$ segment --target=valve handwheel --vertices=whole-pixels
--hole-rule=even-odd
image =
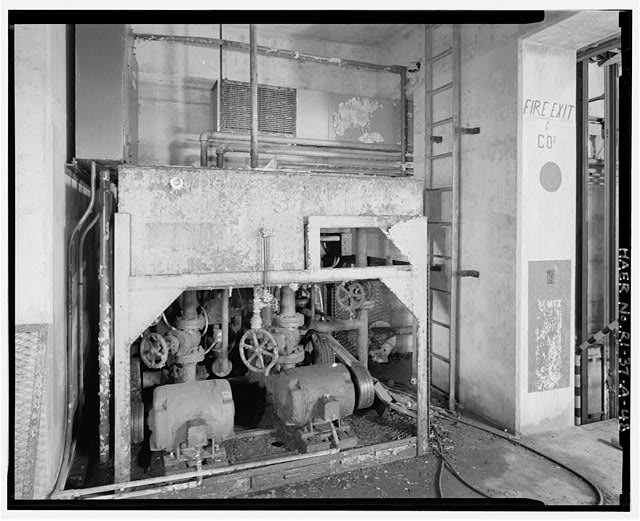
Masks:
[[[240,339],[239,348],[240,356],[243,362],[248,369],[254,372],[263,373],[268,376],[270,369],[276,364],[278,357],[277,343],[273,336],[265,329],[260,328],[258,329],[248,329]]]
[[[356,281],[342,282],[337,288],[336,299],[341,308],[350,311],[354,311],[360,308],[367,299],[367,288],[360,282]]]
[[[142,339],[140,346],[140,356],[146,366],[152,369],[159,369],[165,365],[168,357],[168,347],[164,338],[159,333],[151,333]]]

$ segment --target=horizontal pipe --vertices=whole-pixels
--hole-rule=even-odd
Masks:
[[[294,146],[286,147],[278,147],[260,146],[260,153],[265,154],[299,156],[329,158],[360,159],[364,160],[366,159],[376,161],[399,161],[399,155],[369,151],[369,152],[356,150],[342,151],[318,150]],[[249,146],[243,143],[229,146],[229,151],[238,152],[250,152]]]
[[[159,476],[145,479],[99,486],[83,489],[78,489],[68,490],[52,495],[52,499],[71,499],[98,494],[105,492],[118,491],[137,487],[158,485],[177,481],[199,479],[211,476],[264,467],[276,464],[284,463],[336,454],[340,449],[334,448],[327,450],[309,453],[299,454],[292,456],[284,456],[262,461],[241,463],[224,467],[218,467],[164,476]],[[112,495],[99,496],[91,499],[112,499],[116,496]]]
[[[386,145],[350,142],[345,142],[307,138],[302,138],[279,136],[265,134],[260,136],[260,141],[266,143],[275,143],[279,144],[309,146],[327,148],[336,148],[357,150],[386,152],[399,154],[401,150],[400,146],[394,145]],[[210,142],[215,141],[231,142],[235,141],[250,142],[250,134],[242,133],[220,132],[206,131],[200,134],[200,142],[207,138]]]
[[[257,54],[302,62],[307,62],[381,72],[386,72],[399,74],[407,68],[399,65],[384,65],[354,60],[314,55],[302,52],[257,45]],[[210,47],[217,47],[246,52],[250,51],[249,43],[218,38],[200,37],[161,34],[155,33],[136,33],[132,35],[136,40],[151,41],[164,41]]]
[[[331,333],[341,331],[346,331],[359,329],[361,326],[363,321],[359,318],[353,319],[333,319],[329,321],[321,321],[314,319],[311,320],[308,327],[320,333]]]

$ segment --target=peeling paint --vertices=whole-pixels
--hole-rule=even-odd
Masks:
[[[359,131],[361,134],[358,140],[368,143],[375,143],[383,141],[382,136],[376,132],[371,132],[371,119],[376,112],[384,110],[382,106],[376,99],[365,97],[353,97],[345,102],[341,102],[338,107],[338,111],[333,113],[332,117],[334,134],[338,137],[344,137],[349,130]],[[381,141],[375,141],[377,135]]]
[[[265,226],[273,227],[271,269],[279,270],[305,269],[304,218],[310,215],[422,215],[422,183],[410,178],[394,178],[367,176],[348,176],[270,172],[253,173],[241,170],[227,170],[120,166],[119,182],[120,198],[119,211],[131,215],[131,272],[132,276],[167,274],[251,271],[261,268],[259,230]],[[189,188],[176,198],[167,195],[164,189],[173,175],[182,177]]]

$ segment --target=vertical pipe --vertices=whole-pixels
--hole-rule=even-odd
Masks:
[[[228,358],[229,334],[229,306],[230,292],[229,288],[222,289],[221,316],[221,331],[222,335],[220,349],[215,351],[216,358],[212,367],[214,374],[219,377],[226,377],[231,372],[232,366]]]
[[[452,206],[451,237],[451,290],[450,299],[451,304],[450,329],[449,385],[449,409],[454,412],[456,401],[456,388],[458,333],[459,279],[457,273],[459,269],[459,217],[460,195],[460,85],[461,78],[460,61],[460,25],[455,23],[452,27],[452,44],[453,48],[452,55],[452,122],[454,133],[452,141]]]
[[[183,314],[185,318],[191,319],[197,317],[197,306],[198,304],[196,291],[185,291],[183,294]]]
[[[86,237],[88,233],[98,221],[101,211],[96,213],[91,221],[83,231],[80,237],[78,252],[78,305],[79,315],[77,320],[78,358],[77,371],[78,369],[78,394],[80,409],[84,401],[84,369],[85,365],[84,360],[84,355],[85,347],[84,340],[85,334],[83,317],[85,304],[84,293],[84,272],[83,268],[84,260],[84,245]]]
[[[99,264],[98,268],[99,290],[99,317],[98,340],[99,362],[99,451],[100,461],[104,463],[108,461],[110,452],[110,384],[111,370],[110,366],[111,350],[111,335],[112,319],[111,296],[111,259],[109,254],[110,216],[110,174],[108,168],[100,171],[100,198],[101,204],[99,234]]]
[[[363,228],[356,228],[356,266],[361,267],[367,267],[368,263],[367,246],[367,230]]]
[[[208,141],[206,141],[200,140],[200,166],[205,167],[209,166],[208,165]]]
[[[577,161],[576,182],[576,213],[577,219],[576,238],[576,335],[578,344],[587,339],[588,317],[588,160],[587,154],[588,141],[588,61],[584,60],[577,63],[577,98],[576,102],[578,126],[576,140],[576,157]],[[588,420],[588,377],[587,372],[588,354],[586,349],[577,357],[576,364],[575,401],[575,423],[580,424],[586,424]]]
[[[72,443],[72,432],[74,416],[73,412],[75,405],[77,393],[75,385],[75,380],[72,376],[73,367],[77,357],[77,338],[74,339],[74,327],[77,317],[76,299],[77,289],[74,279],[74,259],[77,255],[76,242],[76,236],[82,229],[94,208],[96,192],[96,164],[92,161],[91,168],[91,192],[89,205],[73,230],[69,239],[67,254],[67,316],[66,373],[66,402],[64,431],[65,443],[62,456],[58,470],[55,487],[56,490],[63,490],[66,481],[68,460],[70,456]]]
[[[616,318],[617,304],[617,278],[616,215],[617,153],[617,116],[616,112],[618,103],[617,96],[617,65],[605,67],[605,97],[604,101],[605,111],[605,152],[604,175],[605,182],[604,241],[604,314],[604,324],[609,324]],[[602,380],[602,386],[603,410],[608,412],[608,418],[617,417],[618,371],[618,359],[616,338],[615,333],[610,333],[605,337],[602,364],[608,366],[609,386],[608,395],[605,399],[605,379]]]
[[[258,82],[257,59],[257,50],[256,31],[255,24],[250,24],[250,89],[251,111],[251,143],[250,154],[251,168],[258,168],[258,126],[259,122],[258,115]]]
[[[368,367],[368,326],[369,328],[368,310],[362,308],[357,311],[357,320],[358,324],[357,335],[357,350],[358,358],[362,365],[366,368]]]
[[[403,68],[400,73],[400,85],[401,125],[400,133],[401,137],[401,165],[402,173],[405,173],[407,145],[407,108],[406,95],[407,73],[406,68]]]
[[[280,315],[284,317],[285,316],[293,316],[296,314],[295,307],[295,292],[290,286],[286,285],[281,288],[280,301]]]

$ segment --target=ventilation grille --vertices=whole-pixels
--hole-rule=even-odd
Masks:
[[[258,85],[258,94],[259,131],[267,133],[296,136],[296,90],[291,88],[278,87],[263,85]],[[222,80],[222,86],[220,96],[220,130],[243,131],[250,131],[251,123],[250,92],[249,83],[226,80]]]

